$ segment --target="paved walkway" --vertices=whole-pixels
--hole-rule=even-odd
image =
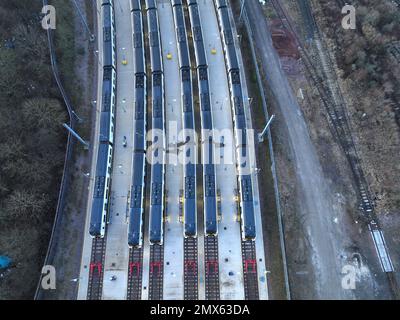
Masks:
[[[184,294],[183,281],[183,225],[179,220],[179,194],[183,187],[183,169],[181,165],[176,165],[168,164],[166,168],[167,211],[167,220],[165,224],[164,253],[164,300],[174,300],[183,299]],[[182,126],[181,115],[181,108],[180,104],[181,98],[179,67],[177,45],[175,35],[173,15],[172,8],[169,0],[157,0],[159,16],[164,63],[165,85],[166,116],[167,144],[171,147],[179,141],[177,135],[181,130]],[[172,58],[167,60],[168,53]]]
[[[93,155],[90,174],[90,181],[88,191],[88,203],[86,213],[85,231],[80,271],[78,292],[77,299],[80,300],[86,300],[88,285],[89,273],[90,257],[91,253],[92,239],[89,234],[89,228],[91,211],[94,186],[94,180],[96,168],[98,148],[98,141],[100,126],[100,113],[102,102],[102,89],[103,69],[102,65],[103,47],[103,31],[101,11],[101,1],[97,1],[97,10],[98,32],[97,38],[99,51],[97,54],[97,59],[99,59],[98,70],[98,91],[97,100],[95,105],[96,109],[96,123],[94,137],[94,141],[90,142],[93,144]]]
[[[233,163],[229,164],[223,164],[224,158],[222,157],[225,151],[225,148],[216,148],[216,157],[220,157],[221,165],[216,166],[217,187],[220,191],[221,195],[221,203],[222,219],[219,225],[219,254],[220,276],[220,299],[244,299],[243,276],[242,264],[240,224],[236,221],[237,211],[236,202],[234,198],[235,191],[238,187],[235,163],[235,155],[232,156]],[[233,126],[228,83],[227,78],[223,51],[218,24],[217,18],[212,0],[200,0],[198,2],[200,15],[203,28],[203,33],[209,68],[211,99],[214,123],[214,127],[219,130],[229,130],[230,135],[233,129]],[[227,135],[225,138],[224,144],[229,144]],[[216,49],[216,54],[211,53],[212,49]],[[220,142],[218,137],[216,143]]]
[[[129,1],[121,0],[114,0],[115,11],[117,55],[116,132],[114,146],[114,156],[111,193],[110,218],[110,223],[107,228],[107,238],[104,279],[103,286],[103,299],[126,299],[129,258],[129,252],[127,234],[127,201],[131,182],[132,172],[133,137],[134,130],[133,126],[134,88],[133,51],[130,6]],[[123,141],[125,135],[128,142],[126,149],[123,146]],[[111,276],[116,276],[116,281],[109,280]],[[123,59],[127,61],[127,65],[122,64]]]
[[[268,300],[268,294],[267,277],[268,275],[265,264],[265,251],[263,238],[262,219],[259,195],[259,189],[256,160],[255,147],[255,143],[254,139],[251,139],[248,144],[250,148],[250,161],[252,170],[252,178],[253,194],[256,224],[256,245],[257,267],[259,286],[259,296],[261,300]],[[252,129],[252,120],[250,108],[251,106],[249,100],[247,85],[242,56],[240,48],[239,38],[237,35],[237,31],[235,27],[233,16],[231,10],[230,13],[231,22],[234,27],[234,37],[237,50],[242,82],[242,86],[245,106],[247,128]]]

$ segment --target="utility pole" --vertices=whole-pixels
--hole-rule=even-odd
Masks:
[[[259,143],[263,142],[268,129],[275,117],[275,115],[272,115],[266,125],[264,129],[258,136]]]
[[[74,3],[80,17],[90,37],[90,42],[93,42],[95,40],[95,36],[91,31],[86,20],[81,11],[76,1],[77,0],[73,0]]]
[[[78,121],[78,122],[82,123],[83,121],[83,119],[79,117],[75,111],[73,110],[72,109],[72,114],[75,116]]]
[[[241,0],[241,7],[239,19],[239,22],[243,21],[242,20],[243,11],[244,11],[245,0]]]
[[[71,127],[64,123],[63,126],[82,144],[84,145],[85,150],[89,149],[89,143],[82,139]]]

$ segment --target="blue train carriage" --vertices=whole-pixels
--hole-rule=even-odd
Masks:
[[[162,71],[154,71],[152,77],[153,96],[152,103],[152,143],[155,147],[151,149],[152,154],[151,183],[150,206],[150,244],[163,244],[163,229],[164,207],[165,185],[165,152],[166,144],[165,140],[164,115],[164,83]],[[163,132],[161,136],[157,135],[161,132]]]
[[[132,36],[134,55],[134,70],[135,74],[140,73],[145,73],[145,56],[144,41],[143,22],[143,18],[142,13],[140,9],[140,2],[136,0],[132,0],[132,4],[133,2],[137,3],[132,5],[133,8],[131,12],[131,16],[132,28],[133,31]]]
[[[143,24],[140,1],[131,0],[131,15],[133,27],[133,48],[135,57],[134,70],[134,120],[135,128],[133,144],[133,148],[132,171],[133,171],[130,194],[129,211],[128,244],[131,247],[141,247],[143,243],[143,220],[144,210],[146,155],[146,118],[147,94],[145,61],[144,44]]]
[[[184,226],[185,237],[197,237],[197,212],[196,189],[196,164],[191,161],[192,159],[196,159],[196,148],[193,147],[194,141],[194,137],[193,132],[195,128],[193,108],[193,99],[192,92],[191,73],[190,68],[186,66],[181,69],[182,90],[183,122],[183,127],[186,131],[185,136],[186,145],[185,143],[183,151],[186,157],[188,163],[185,164],[184,169],[184,216],[185,228]]]
[[[146,152],[145,154],[146,143],[145,132],[146,128],[145,119],[146,95],[142,86],[141,88],[135,90],[135,113],[134,117],[135,121],[135,130],[133,146],[134,146],[132,163],[133,171],[130,196],[129,222],[128,233],[128,245],[131,247],[141,247],[143,242],[143,226],[145,178]],[[144,75],[136,75],[136,78],[139,77],[144,80]]]
[[[227,0],[214,0],[215,7],[218,9],[227,7]]]
[[[184,191],[184,202],[183,206],[184,216],[184,237],[197,237],[197,212],[196,189],[196,182],[195,165],[191,164],[185,164]]]
[[[239,176],[240,190],[240,201],[241,217],[242,239],[245,240],[255,240],[256,236],[256,231],[254,209],[253,192],[251,179],[251,175],[245,175]]]
[[[134,104],[134,115],[135,131],[133,145],[133,156],[132,167],[133,171],[130,196],[129,222],[128,233],[128,245],[131,247],[141,247],[143,242],[143,225],[144,203],[146,152],[145,154],[146,144],[146,75],[143,73],[137,73],[135,77]]]
[[[150,244],[163,244],[163,236],[164,230],[163,226],[164,218],[164,202],[165,190],[164,179],[165,171],[163,162],[162,163],[154,164],[153,163],[151,172],[152,176],[150,200]]]
[[[164,211],[165,179],[165,152],[166,144],[165,140],[164,115],[164,87],[163,74],[159,71],[154,71],[152,78],[153,95],[152,106],[152,143],[155,147],[150,149],[152,153],[151,182],[150,207],[150,244],[163,244],[163,225]],[[160,131],[163,133],[159,136]]]
[[[190,6],[194,5],[197,6],[197,0],[186,0],[187,4],[187,5],[190,9]]]
[[[132,185],[130,195],[129,217],[128,238],[128,245],[131,247],[141,247],[143,243],[143,225],[144,203],[145,177],[145,151],[134,151],[133,160],[133,170]]]
[[[131,12],[140,11],[141,11],[141,1],[139,0],[130,0],[130,8]]]
[[[197,68],[202,66],[207,67],[207,62],[203,38],[200,16],[197,3],[189,5],[189,14],[191,23],[192,35],[194,43],[196,63]]]
[[[182,6],[183,2],[182,4],[182,0],[171,0],[172,7],[178,6]]]
[[[189,12],[194,43],[200,100],[201,120],[202,129],[210,131],[213,127],[213,123],[210,105],[210,100],[208,76],[208,68],[202,33],[201,21],[198,9],[197,2],[188,0]],[[204,143],[203,148],[203,170],[204,210],[204,216],[205,220],[204,231],[206,235],[210,236],[216,235],[218,231],[217,200],[216,197],[216,186],[215,169],[213,155],[213,144],[212,137],[203,137],[203,140],[208,138],[208,143]]]
[[[152,73],[159,72],[163,71],[162,59],[161,46],[161,42],[159,28],[158,14],[156,9],[149,9],[147,13],[148,19],[149,41],[150,50],[151,68]]]
[[[183,9],[181,4],[176,3],[173,7],[173,11],[174,19],[175,24],[176,38],[178,45],[178,52],[180,68],[186,68],[186,67],[190,68],[190,63],[189,50],[187,38],[186,27],[184,18]]]
[[[111,67],[105,67],[103,72],[102,95],[102,103],[100,119],[100,142],[108,142],[112,145],[114,142],[115,124],[116,92],[116,74],[115,70]]]
[[[218,232],[218,221],[217,210],[216,187],[216,181],[214,169],[210,168],[214,165],[205,165],[204,169],[206,172],[203,177],[204,202],[205,229],[205,235],[216,235]]]
[[[103,238],[105,234],[107,221],[108,221],[109,200],[111,184],[112,163],[113,153],[112,145],[106,142],[99,143],[99,145],[96,169],[94,192],[93,194],[89,232],[92,237],[99,237]]]
[[[116,70],[116,36],[113,1],[108,0],[104,0],[102,4],[103,22],[103,64],[106,68],[106,66],[111,66]]]
[[[151,148],[152,165],[151,170],[150,217],[149,236],[150,244],[163,244],[163,228],[165,181],[165,147],[164,122],[164,83],[163,68],[158,13],[154,3],[147,2],[147,9],[150,51],[152,79],[152,130],[153,128],[152,144],[159,147],[155,148]],[[163,133],[161,137],[158,134],[160,129]]]
[[[156,1],[154,0],[145,0],[146,6],[146,11],[149,10],[153,9],[157,9],[156,5]]]
[[[185,237],[197,237],[197,212],[196,189],[196,164],[191,161],[192,159],[196,159],[196,150],[193,146],[194,140],[193,131],[195,127],[194,125],[193,102],[192,95],[190,69],[184,69],[180,71],[183,73],[182,82],[182,89],[183,93],[182,97],[183,113],[183,126],[185,130],[189,130],[185,134],[187,144],[184,145],[184,149],[183,151],[187,159],[188,163],[185,164],[184,169],[184,205]]]

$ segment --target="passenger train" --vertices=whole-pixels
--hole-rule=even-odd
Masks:
[[[240,206],[242,237],[243,240],[254,240],[256,236],[255,217],[254,210],[253,193],[251,175],[244,171],[244,168],[249,165],[248,160],[247,130],[241,81],[238,59],[236,54],[236,50],[234,42],[232,26],[231,26],[227,4],[227,0],[214,0],[215,7],[218,17],[220,29],[222,35],[225,58],[227,69],[232,107],[232,111],[234,115],[234,119],[235,139],[237,155],[238,159],[247,159],[237,167],[239,172],[238,178],[240,199]]]
[[[218,230],[217,198],[216,195],[216,182],[213,147],[213,141],[211,133],[213,128],[213,121],[210,98],[208,66],[207,61],[203,38],[202,27],[198,7],[197,0],[187,0],[191,26],[195,54],[198,86],[200,99],[201,121],[202,132],[209,131],[202,137],[203,145],[202,157],[203,169],[203,192],[204,214],[204,233],[208,236],[213,236],[217,234]]]
[[[104,237],[108,218],[112,168],[115,124],[116,86],[116,45],[115,32],[114,9],[113,0],[103,0],[102,5],[103,31],[103,71],[102,94],[102,100],[100,120],[100,133],[95,178],[95,184],[92,202],[89,232],[92,237]]]
[[[193,103],[192,79],[189,52],[189,46],[186,31],[185,19],[181,0],[171,0],[173,12],[178,48],[179,63],[181,83],[181,101],[183,112],[183,127],[185,134],[185,138],[183,152],[186,158],[184,166],[184,201],[183,205],[184,221],[184,237],[197,237],[197,226],[196,171],[196,148],[193,148],[194,142],[194,135],[195,125]]]
[[[147,125],[146,121],[147,97],[147,80],[145,54],[143,24],[143,18],[141,8],[140,0],[131,0],[131,18],[133,34],[132,35],[134,55],[134,128],[135,128],[133,145],[132,174],[129,209],[128,245],[131,247],[141,247],[143,243],[143,230],[145,186],[146,162],[146,129]]]
[[[164,80],[161,41],[157,9],[154,0],[147,0],[146,5],[149,39],[151,63],[152,103],[152,134],[151,138],[152,144],[151,151],[151,174],[150,197],[150,219],[149,236],[150,244],[157,244],[161,245],[163,242],[163,235],[165,184],[165,151],[166,147],[165,136],[165,131]]]

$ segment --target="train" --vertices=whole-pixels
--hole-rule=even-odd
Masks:
[[[245,172],[244,168],[249,165],[248,160],[248,153],[246,119],[244,109],[244,103],[239,66],[234,40],[233,32],[226,0],[214,0],[215,9],[218,17],[219,25],[223,41],[223,45],[229,85],[231,99],[232,111],[234,116],[235,146],[238,159],[247,159],[238,165],[238,181],[239,187],[241,227],[243,240],[255,240],[256,236],[256,232],[254,206],[252,182],[251,175]]]
[[[103,33],[103,70],[102,93],[102,101],[100,119],[99,143],[94,183],[94,191],[92,200],[91,215],[89,229],[89,233],[93,238],[98,237],[103,238],[105,235],[107,222],[108,222],[111,179],[113,156],[113,152],[115,125],[115,117],[116,75],[116,41],[114,13],[114,6],[112,0],[103,0],[102,5]]]
[[[150,149],[151,165],[150,205],[149,241],[151,245],[163,245],[163,240],[165,189],[165,156],[166,152],[165,129],[165,109],[164,86],[164,79],[160,32],[157,7],[154,0],[146,0],[146,7],[150,50],[151,66],[152,104],[152,116],[151,114],[152,123],[151,140],[152,144]]]
[[[146,130],[147,124],[146,119],[147,111],[147,79],[144,40],[143,19],[140,0],[131,0],[130,6],[131,11],[132,34],[134,57],[134,126],[135,130],[133,139],[132,176],[129,205],[128,246],[137,248],[141,247],[143,243],[143,224],[145,200],[144,201],[145,193],[146,157]]]
[[[189,46],[187,37],[185,19],[181,0],[171,0],[171,4],[173,9],[174,22],[178,47],[178,54],[180,74],[181,84],[181,102],[183,114],[184,143],[183,148],[183,154],[185,158],[184,169],[183,211],[184,217],[184,237],[197,237],[197,211],[196,168],[197,151],[195,146],[195,125],[193,103],[193,94],[191,68],[189,50]]]
[[[203,168],[203,182],[204,224],[204,234],[207,236],[215,236],[218,232],[218,219],[216,189],[216,177],[214,161],[213,144],[212,132],[213,126],[213,121],[210,96],[208,66],[204,44],[203,35],[197,0],[187,0],[193,40],[197,73],[197,78],[200,101],[201,124],[203,136],[202,138],[203,144],[202,158]]]

